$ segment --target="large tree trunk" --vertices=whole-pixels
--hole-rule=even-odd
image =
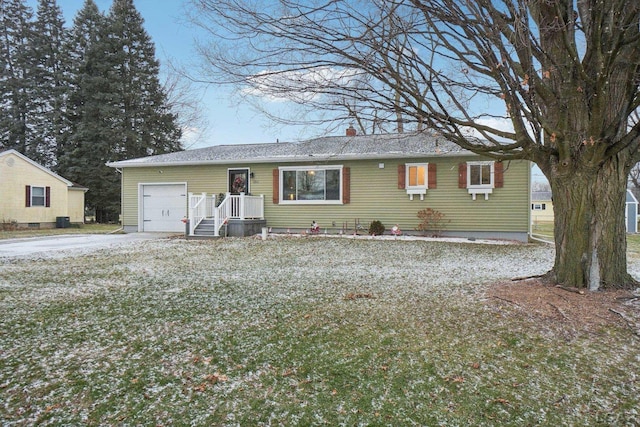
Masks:
[[[628,168],[618,156],[609,160],[601,167],[596,170],[583,168],[570,174],[550,174],[549,178],[552,189],[555,218],[554,234],[556,249],[554,269],[549,273],[553,280],[564,285],[592,290],[622,288],[631,289],[638,284],[627,272],[625,213],[626,195],[626,187]]]

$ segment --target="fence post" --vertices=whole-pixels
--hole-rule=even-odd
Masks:
[[[244,220],[245,218],[245,193],[243,192],[240,193],[239,202],[239,214],[240,220]]]
[[[264,194],[261,194],[260,197],[261,198],[260,205],[260,219],[263,220],[264,218]]]
[[[193,215],[193,205],[192,201],[193,193],[189,191],[188,196],[188,201],[187,222],[187,226],[188,234],[189,236],[193,235],[193,231],[191,226]]]
[[[213,207],[214,227],[214,237],[219,237],[220,219],[219,210],[221,210],[217,207]]]

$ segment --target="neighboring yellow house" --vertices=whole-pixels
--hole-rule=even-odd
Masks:
[[[534,228],[539,225],[548,224],[553,224],[554,220],[554,212],[551,191],[535,191],[531,193],[531,215],[532,225]]]
[[[20,228],[46,228],[61,227],[84,222],[84,196],[87,189],[76,184],[62,177],[14,150],[0,151],[0,222],[4,225],[11,224]]]
[[[554,220],[554,211],[551,191],[533,191],[531,194],[531,212],[532,230],[536,230],[541,226],[553,224]],[[638,222],[639,202],[631,191],[627,188],[626,195],[625,217],[626,233],[638,233]]]

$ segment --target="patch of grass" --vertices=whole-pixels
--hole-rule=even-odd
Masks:
[[[543,223],[537,223],[532,225],[531,230],[533,235],[544,238],[548,240],[553,241],[554,235],[553,236],[554,230],[554,223],[541,222]]]
[[[121,228],[119,225],[109,224],[84,224],[80,225],[74,225],[68,228],[32,229],[21,229],[9,231],[4,231],[0,230],[0,239],[8,239],[32,237],[61,235],[70,234],[104,234],[116,232]]]
[[[553,241],[554,237],[553,232],[554,228],[553,223],[541,223],[532,227],[532,232],[534,236],[548,240]],[[627,249],[630,256],[636,257],[640,257],[640,234],[626,234],[627,244]]]
[[[628,252],[635,256],[640,257],[640,234],[627,234],[627,248]]]
[[[640,423],[639,342],[628,329],[610,328],[598,334],[563,334],[540,328],[539,322],[516,311],[490,309],[482,300],[486,283],[546,271],[553,257],[552,249],[542,245],[482,245],[433,242],[309,238],[276,240],[228,239],[210,242],[175,240],[150,241],[67,259],[0,259],[0,418],[4,424],[75,425],[390,425],[634,425]]]

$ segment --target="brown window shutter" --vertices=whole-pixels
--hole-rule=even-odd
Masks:
[[[435,163],[429,163],[428,166],[428,187],[429,189],[433,189],[437,188],[437,179],[436,172],[437,168]]]
[[[50,207],[50,188],[48,185],[45,189],[45,207]]]
[[[342,189],[343,201],[342,199],[343,204],[349,204],[350,202],[350,168],[348,167],[344,167],[342,171],[342,183],[343,187]]]
[[[398,189],[405,189],[406,187],[406,168],[405,164],[399,164],[398,167]]]
[[[504,184],[503,166],[503,162],[495,162],[494,165],[494,187],[497,188],[502,188]]]
[[[26,188],[25,195],[26,193],[25,203],[25,207],[30,207],[31,205],[31,186],[27,185],[26,186],[25,190]]]
[[[279,204],[279,169],[273,169],[273,200],[272,198],[273,204]]]
[[[459,188],[467,188],[467,164],[465,163],[460,163],[458,168]]]

